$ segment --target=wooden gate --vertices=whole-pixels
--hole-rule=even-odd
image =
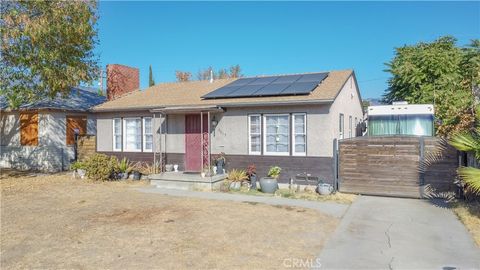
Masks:
[[[434,137],[398,136],[390,136],[386,137],[359,137],[350,139],[340,140],[338,146],[338,178],[339,192],[354,193],[370,195],[377,195],[418,198],[428,197],[433,193],[457,191],[454,182],[457,166],[457,151],[442,140]]]

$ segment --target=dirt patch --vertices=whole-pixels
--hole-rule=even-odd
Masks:
[[[456,203],[453,209],[454,211],[462,222],[472,235],[478,247],[480,247],[480,202],[473,202],[469,203]]]
[[[144,182],[112,182],[92,183],[72,178],[70,174],[10,176],[1,178],[1,264],[3,269],[46,268],[64,268],[75,269],[92,268],[127,269],[178,268],[203,269],[207,268],[276,269],[284,267],[283,261],[289,258],[311,260],[319,254],[327,237],[332,233],[338,223],[337,219],[310,209],[238,202],[224,202],[174,197],[136,192],[133,187],[148,184]]]

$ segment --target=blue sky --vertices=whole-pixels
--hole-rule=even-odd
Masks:
[[[216,69],[240,63],[245,76],[309,72],[354,68],[363,98],[380,97],[387,86],[388,73],[384,72],[385,64],[393,57],[394,48],[423,41],[431,41],[442,35],[453,35],[459,40],[459,45],[464,45],[474,38],[480,38],[480,2],[474,2],[232,2],[99,2],[99,45],[97,49],[102,67],[110,63],[123,64],[140,68],[142,88],[148,86],[148,66],[152,65],[154,77],[157,83],[175,80],[174,70],[190,71],[195,75],[199,69],[212,66]]]

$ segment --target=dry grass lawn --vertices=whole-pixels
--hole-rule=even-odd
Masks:
[[[477,245],[480,247],[480,202],[474,202],[470,203],[457,203],[454,208],[454,211],[472,235]]]
[[[133,187],[148,183],[116,182],[92,183],[72,178],[67,174],[32,176],[25,175],[5,176],[0,178],[1,188],[1,269],[29,269],[33,268],[50,269],[90,269],[94,268],[123,269],[203,269],[207,268],[228,269],[232,268],[253,269],[277,269],[283,267],[283,260],[287,258],[304,259],[313,259],[319,254],[326,239],[339,223],[338,219],[307,209],[234,202],[224,202],[182,198],[136,192]]]

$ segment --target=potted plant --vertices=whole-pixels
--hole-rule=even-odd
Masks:
[[[225,174],[224,169],[226,162],[225,153],[223,152],[219,153],[221,154],[215,155],[214,160],[214,164],[216,165],[217,169],[217,173],[220,174]]]
[[[246,171],[248,178],[249,176],[250,184],[250,189],[256,190],[257,188],[257,183],[256,166],[253,164],[252,164],[248,166]]]
[[[260,183],[261,191],[265,193],[275,193],[275,192],[278,188],[278,181],[277,181],[282,169],[277,166],[273,166],[269,168],[268,177],[263,177],[260,179]]]
[[[137,162],[132,168],[133,181],[134,180],[140,180],[141,178],[142,173],[140,172],[143,170],[143,166],[141,162]]]
[[[129,174],[132,169],[132,167],[130,162],[125,156],[120,162],[119,160],[118,166],[119,174],[119,178],[124,180],[127,179],[128,179]]]
[[[230,181],[231,181],[230,186],[230,190],[240,190],[242,181],[249,179],[245,170],[232,169],[234,170],[229,171],[227,179]]]
[[[77,173],[82,180],[85,177],[86,173],[86,164],[83,162],[79,161],[75,161],[75,162],[71,164],[70,168],[74,171],[74,177],[75,177]]]

